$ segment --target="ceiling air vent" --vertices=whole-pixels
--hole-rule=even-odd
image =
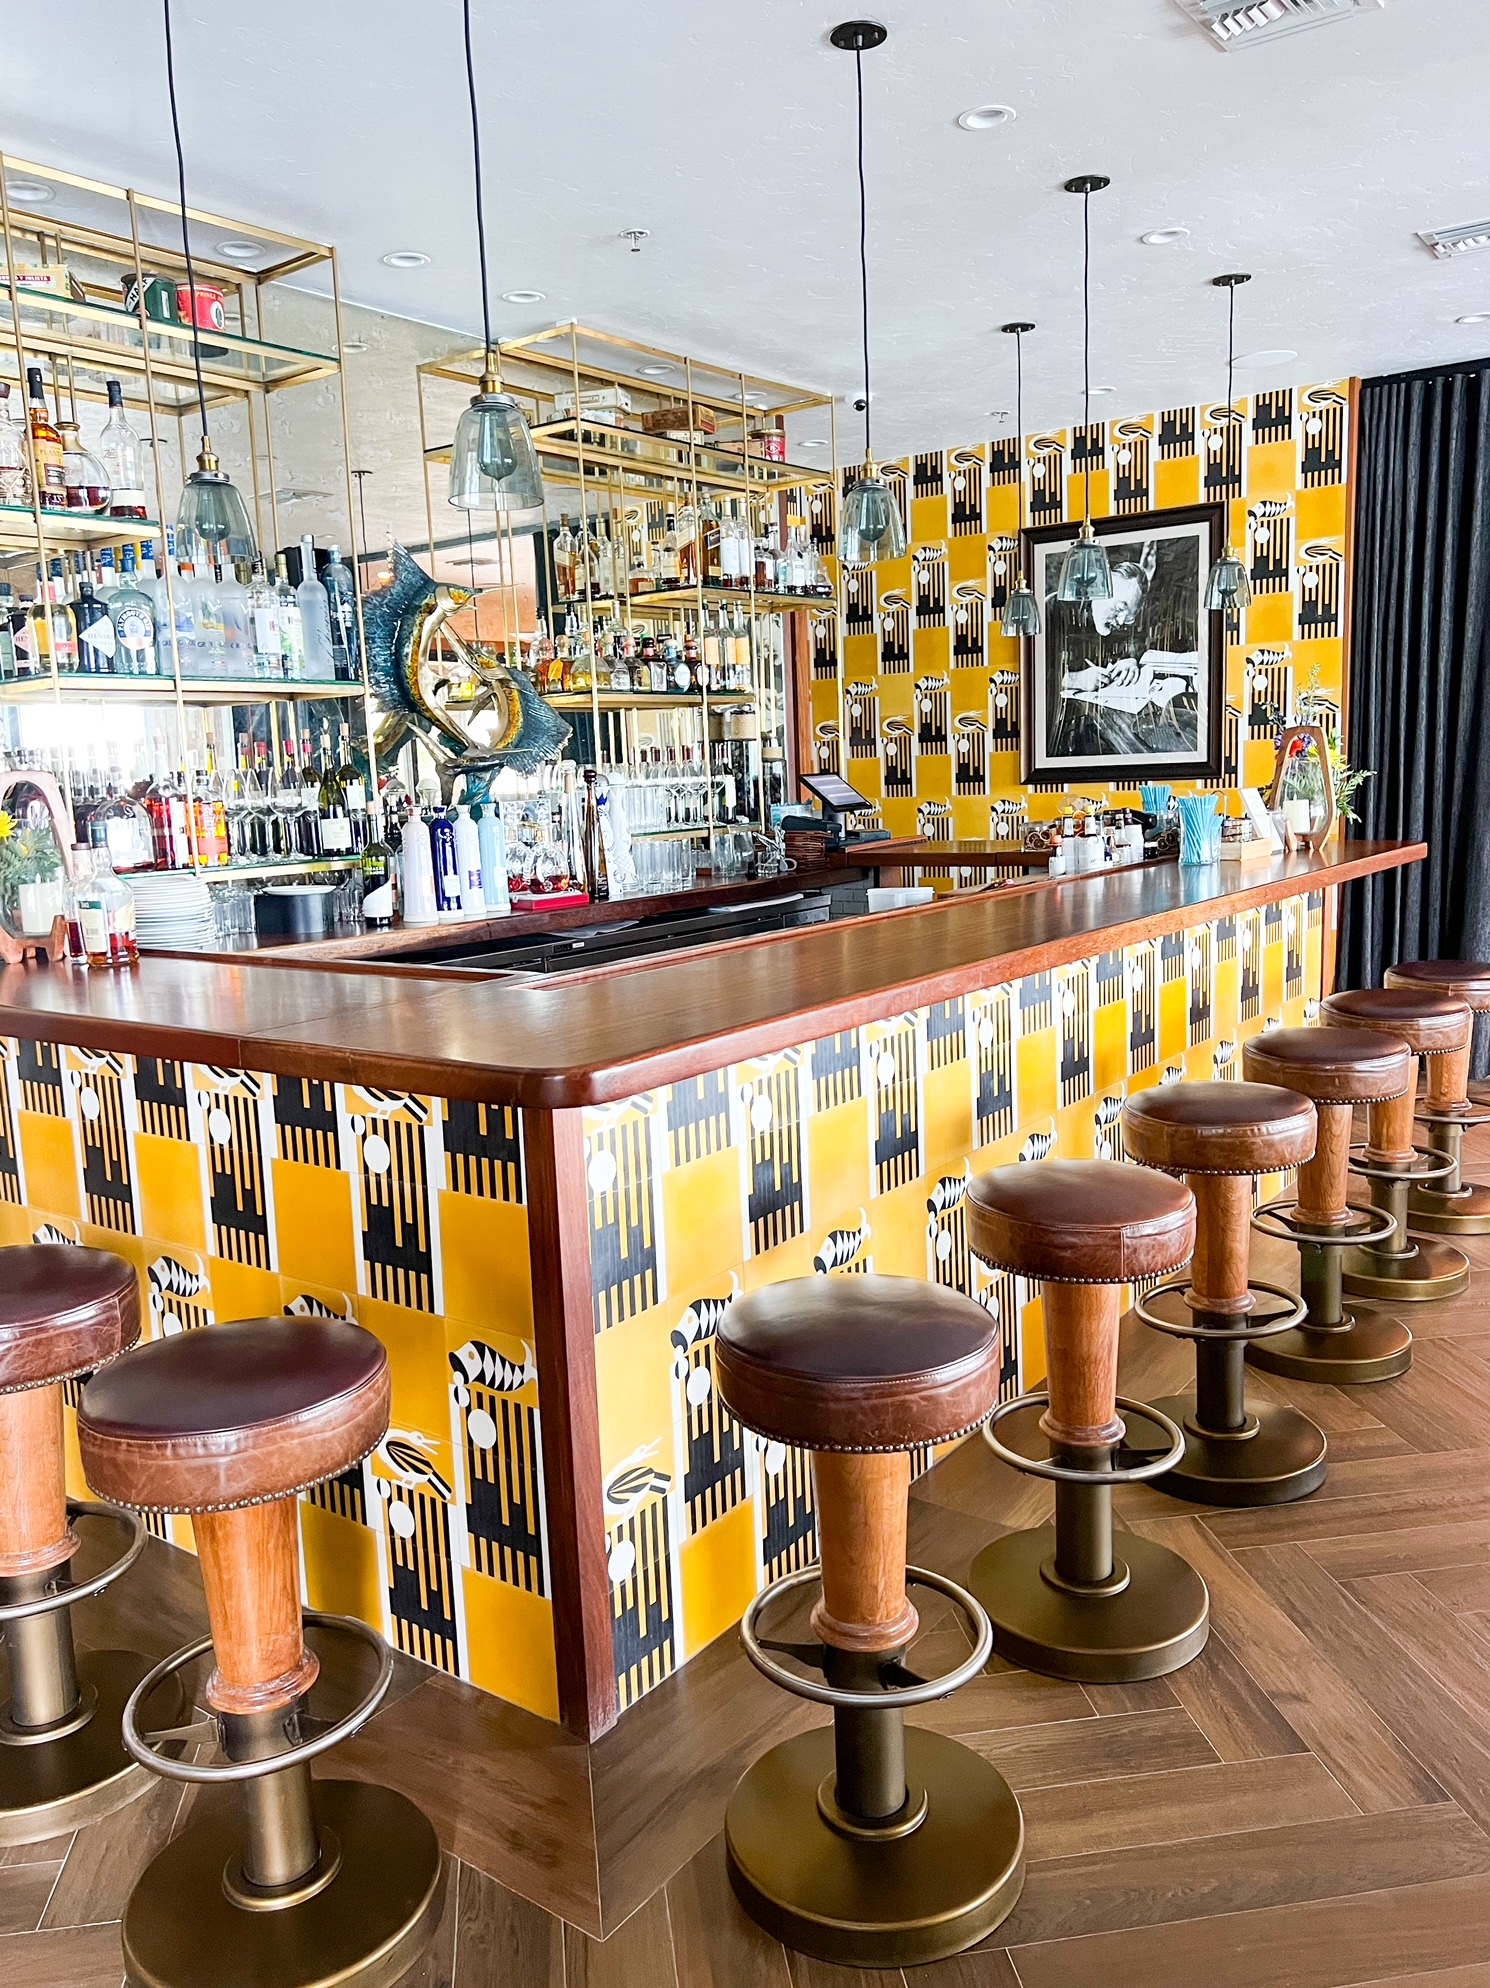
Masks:
[[[1419,238],[1437,259],[1450,260],[1464,253],[1490,248],[1490,219],[1450,229],[1420,232]]]
[[[1205,29],[1213,45],[1225,51],[1272,41],[1289,34],[1350,18],[1362,12],[1382,8],[1386,0],[1240,0],[1176,0],[1186,14]]]

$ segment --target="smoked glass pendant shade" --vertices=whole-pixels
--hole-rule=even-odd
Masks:
[[[177,555],[202,569],[216,563],[226,568],[240,562],[251,564],[257,556],[256,536],[241,494],[209,453],[203,455],[184,486],[177,516],[176,537]]]
[[[1223,554],[1211,567],[1207,580],[1204,598],[1204,609],[1212,611],[1238,611],[1247,607],[1251,598],[1251,587],[1245,564],[1228,545]]]
[[[900,511],[889,488],[868,463],[848,488],[843,502],[839,542],[840,557],[846,565],[857,566],[902,557],[906,550],[905,530]]]
[[[460,416],[451,454],[448,500],[451,505],[469,511],[493,511],[509,517],[514,524],[540,521],[542,515],[543,485],[533,441],[520,406],[511,395],[496,389],[479,392]]]
[[[1089,519],[1083,526],[1080,534],[1063,558],[1058,578],[1057,597],[1063,603],[1074,604],[1111,599],[1113,591],[1108,557],[1102,545],[1096,540]]]
[[[1027,587],[1022,585],[1010,590],[1006,599],[1001,622],[1001,633],[1007,637],[1037,636],[1041,631],[1041,618],[1036,595]]]

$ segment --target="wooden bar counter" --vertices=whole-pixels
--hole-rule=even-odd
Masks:
[[[712,1335],[739,1290],[808,1272],[931,1277],[985,1301],[1003,1324],[1005,1394],[1040,1379],[1039,1331],[1025,1348],[1031,1291],[969,1258],[961,1204],[969,1172],[1046,1153],[1116,1155],[1123,1095],[1165,1077],[1239,1074],[1241,1043],[1269,1023],[1301,1023],[1322,991],[1327,893],[1352,878],[1421,859],[1422,844],[1347,843],[1259,866],[1181,869],[1173,862],[953,896],[930,905],[539,978],[438,967],[353,946],[213,959],[157,957],[122,975],[33,966],[0,970],[0,1241],[69,1240],[115,1249],[137,1264],[154,1335],[279,1311],[356,1317],[385,1340],[394,1370],[393,1430],[369,1461],[301,1501],[310,1605],[363,1615],[408,1652],[590,1736],[736,1620],[759,1585],[816,1557],[811,1477],[805,1456],[752,1438],[716,1402]],[[161,1528],[188,1545],[184,1520]]]

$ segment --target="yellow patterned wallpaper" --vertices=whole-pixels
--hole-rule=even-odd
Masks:
[[[948,839],[1010,836],[1058,811],[1062,791],[1098,798],[1100,789],[1021,786],[1019,643],[998,630],[1016,553],[1021,472],[1027,521],[1037,526],[1081,519],[1084,476],[1091,469],[1091,513],[1096,518],[1216,501],[1228,503],[1233,544],[1245,549],[1253,590],[1252,606],[1228,630],[1224,778],[1211,786],[1268,785],[1277,728],[1311,712],[1332,731],[1338,727],[1342,686],[1348,445],[1348,381],[1271,391],[1235,403],[1244,420],[1226,423],[1224,406],[1206,403],[1027,436],[1021,465],[1015,439],[919,454],[884,468],[908,523],[907,557],[846,574],[841,652],[834,613],[813,612],[810,723],[819,767],[835,769],[875,802],[889,831]],[[832,553],[834,493],[822,485],[799,496],[821,551]],[[1111,799],[1137,805],[1137,793],[1108,789]]]

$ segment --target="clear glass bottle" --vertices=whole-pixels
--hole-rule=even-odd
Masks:
[[[195,672],[202,676],[221,677],[227,674],[225,633],[222,604],[214,573],[194,574],[190,587],[194,625]]]
[[[76,419],[58,422],[62,439],[65,506],[68,510],[93,515],[106,511],[111,497],[111,488],[104,466],[82,443]]]
[[[312,756],[310,731],[306,727],[301,734],[300,765],[301,790],[299,811],[296,822],[296,837],[299,854],[309,860],[318,859],[325,853],[322,848],[319,829],[319,771]]]
[[[329,602],[333,654],[336,680],[352,682],[358,680],[360,668],[355,584],[352,573],[342,560],[340,547],[333,543],[328,549],[328,561],[320,577]]]
[[[0,380],[0,506],[11,508],[30,507],[30,480],[26,431],[13,415],[10,400],[10,382]]]
[[[656,575],[656,583],[659,590],[677,587],[680,583],[679,540],[675,516],[670,512],[666,518],[664,534],[658,548]]]
[[[97,574],[92,578],[96,596],[107,605],[119,583],[115,557],[112,547],[102,547],[97,554]],[[133,548],[129,546],[128,551],[133,552]]]
[[[568,513],[561,513],[559,530],[554,540],[553,558],[556,593],[560,601],[570,601],[576,595],[575,571],[575,540],[569,526]]]
[[[328,595],[318,576],[313,536],[306,534],[301,539],[301,580],[295,595],[301,617],[304,651],[304,672],[307,680],[324,681],[335,680],[336,670]]]
[[[142,519],[147,516],[142,444],[124,412],[121,382],[111,378],[107,382],[109,417],[100,437],[98,454],[110,482],[109,516],[118,519]]]
[[[353,850],[362,850],[369,834],[367,792],[361,771],[353,758],[351,746],[351,724],[345,720],[340,724],[339,755],[336,773],[344,797],[352,833]]]
[[[686,587],[694,586],[699,576],[699,555],[697,513],[690,499],[686,497],[677,514],[676,525],[676,542],[678,583]]]
[[[226,821],[230,861],[236,863],[253,861],[251,820],[253,801],[251,788],[252,772],[248,754],[249,741],[247,735],[239,735],[232,770],[223,782],[222,797]]]
[[[70,611],[72,598],[62,557],[50,560],[46,594],[51,611],[49,619],[50,639],[56,655],[56,664],[59,671],[76,672],[80,667],[75,621]]]
[[[276,594],[281,647],[281,675],[288,680],[299,681],[306,677],[306,659],[302,615],[296,592],[289,585],[287,563],[284,554],[277,554],[275,559],[276,577]]]
[[[253,657],[253,674],[257,679],[270,680],[281,678],[283,674],[283,659],[279,621],[279,607],[276,589],[266,578],[263,559],[259,557],[254,560],[247,596]]]
[[[225,569],[220,564],[214,568],[214,579],[223,635],[223,668],[225,676],[237,680],[250,679],[255,673],[254,651],[247,591],[238,578],[236,570],[231,564]]]
[[[329,720],[322,725],[317,802],[319,847],[323,855],[338,856],[353,853],[353,839],[343,786],[331,759]]]
[[[118,968],[138,962],[138,948],[135,936],[135,897],[128,884],[115,874],[109,851],[108,831],[104,821],[95,818],[88,829],[93,861],[93,874],[77,886],[76,898],[80,936],[88,966],[95,968]]]
[[[283,761],[274,785],[273,798],[275,813],[275,857],[284,860],[292,859],[299,853],[297,827],[302,801],[300,774],[296,764],[294,740],[285,739]]]
[[[16,609],[12,587],[9,582],[0,581],[0,682],[14,681],[19,673],[15,633]]]

